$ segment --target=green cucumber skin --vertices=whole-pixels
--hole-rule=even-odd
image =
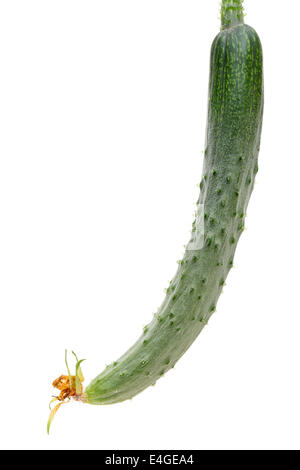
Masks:
[[[198,204],[204,204],[204,217],[205,237],[204,247],[200,250],[187,250],[168,289],[164,302],[150,324],[144,329],[144,333],[132,347],[117,361],[109,366],[89,384],[85,391],[86,401],[91,404],[110,404],[120,402],[131,398],[146,388],[171,369],[200,333],[214,311],[228,273],[232,265],[237,243],[244,227],[244,220],[256,173],[262,123],[263,105],[263,77],[262,50],[259,38],[255,31],[247,25],[239,24],[221,31],[212,44],[211,56],[208,114],[206,145],[200,195]],[[193,231],[198,228],[196,220],[193,225]]]

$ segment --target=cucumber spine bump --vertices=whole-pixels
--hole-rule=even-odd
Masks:
[[[202,179],[200,185],[200,194],[197,204],[200,212],[204,207],[203,219],[194,221],[191,239],[176,274],[167,290],[166,296],[158,312],[137,341],[121,358],[109,366],[88,385],[84,394],[84,400],[91,404],[112,404],[131,398],[152,384],[174,366],[200,333],[215,310],[218,299],[233,261],[237,243],[243,230],[246,211],[258,168],[257,161],[260,143],[263,109],[263,68],[261,43],[257,34],[251,27],[244,24],[242,2],[238,0],[223,1],[221,9],[222,30],[214,40],[211,50],[208,111],[205,153]],[[196,232],[203,230],[204,219],[204,246],[200,249],[192,249]]]

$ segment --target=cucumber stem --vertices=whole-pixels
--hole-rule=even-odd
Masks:
[[[222,0],[221,11],[221,30],[222,30],[244,23],[244,17],[243,0]]]

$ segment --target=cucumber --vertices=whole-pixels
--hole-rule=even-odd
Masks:
[[[136,343],[118,360],[109,366],[89,384],[79,400],[95,405],[116,403],[131,398],[153,384],[170,369],[174,366],[200,333],[213,313],[227,276],[232,266],[237,244],[244,227],[246,211],[258,168],[257,164],[261,133],[263,110],[263,70],[262,47],[257,33],[249,26],[244,24],[242,0],[223,0],[221,10],[221,31],[213,42],[211,50],[208,113],[203,172],[195,220],[193,224],[191,237],[177,271],[167,290],[166,296],[159,310]]]
[[[144,333],[132,347],[118,360],[109,366],[89,384],[85,391],[85,401],[92,404],[112,404],[131,398],[149,386],[171,369],[200,333],[214,311],[228,273],[232,266],[237,243],[244,228],[246,210],[258,168],[257,162],[260,143],[263,109],[263,69],[261,44],[257,33],[243,22],[242,0],[223,1],[221,9],[222,29],[213,42],[211,50],[208,116],[205,154],[200,196],[197,203],[198,209],[192,230],[192,236],[178,270],[169,287],[164,302],[150,324],[144,329]]]

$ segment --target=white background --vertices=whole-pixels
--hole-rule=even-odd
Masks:
[[[201,175],[206,119],[209,51],[212,40],[219,29],[219,1],[181,0],[2,0],[0,4],[0,201],[1,419],[1,449],[300,449],[300,419],[299,198],[300,176],[299,133],[299,1],[289,0],[285,10],[281,1],[246,0],[247,22],[260,33],[265,55],[265,111],[259,174],[248,212],[247,227],[238,247],[235,263],[215,314],[199,338],[169,374],[134,399],[117,405],[98,407],[73,403],[62,408],[54,421],[50,437],[45,434],[52,380],[64,372],[64,348],[73,349],[87,362],[83,365],[87,383],[134,342],[163,299],[164,289],[174,273],[189,235]]]

